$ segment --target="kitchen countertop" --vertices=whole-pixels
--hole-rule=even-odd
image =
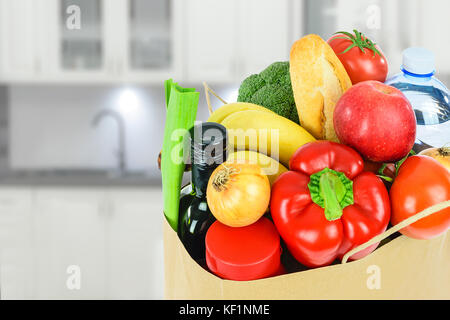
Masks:
[[[50,170],[48,171],[12,171],[5,173],[0,173],[0,186],[50,186],[73,187],[157,187],[161,187],[161,179],[160,175],[143,172],[129,172],[121,175],[116,172],[111,171],[93,170]]]
[[[123,174],[119,174],[119,172],[112,170],[80,169],[68,169],[66,170],[56,169],[54,170],[14,170],[0,171],[0,186],[32,186],[65,187],[122,187],[161,188],[161,175],[159,170],[149,171],[129,171]],[[428,146],[415,144],[414,149],[417,153]],[[189,183],[189,175],[185,175],[183,179],[183,184]]]

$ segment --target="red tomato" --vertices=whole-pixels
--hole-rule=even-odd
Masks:
[[[392,210],[391,223],[395,225],[415,214],[431,206],[445,201],[450,200],[450,172],[442,165],[433,158],[418,155],[409,157],[401,166],[392,186],[390,192]],[[400,230],[401,233],[410,237],[418,239],[429,239],[437,236],[447,231],[450,227],[450,208],[446,208],[420,220]]]
[[[328,43],[334,51],[344,66],[353,84],[368,80],[376,80],[381,82],[385,82],[388,72],[388,64],[386,59],[380,48],[369,39],[354,29],[355,34],[344,32],[340,32],[329,39]]]

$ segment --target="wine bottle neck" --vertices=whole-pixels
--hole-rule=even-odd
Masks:
[[[211,165],[203,164],[193,164],[191,171],[192,176],[191,180],[196,196],[201,197],[205,197],[208,183],[210,177],[212,173],[219,164],[215,163]]]
[[[192,178],[193,189],[198,197],[205,197],[209,178],[214,170],[218,165],[226,160],[227,140],[227,133],[225,127],[217,123],[210,122],[206,122],[195,126],[191,129],[190,134],[191,150],[190,148],[192,168]]]

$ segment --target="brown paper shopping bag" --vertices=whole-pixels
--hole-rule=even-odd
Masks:
[[[165,286],[165,298],[170,299],[450,299],[450,236],[448,231],[439,237],[429,240],[416,240],[404,236],[400,236],[385,244],[363,259],[352,262],[298,272],[265,279],[249,281],[233,281],[220,279],[197,264],[189,255],[171,227],[165,221],[164,226]]]
[[[438,237],[430,240],[417,240],[402,236],[397,237],[381,246],[365,258],[347,263],[334,265],[254,281],[233,281],[221,279],[203,268],[190,257],[177,235],[165,220],[164,227],[165,297],[169,299],[450,299],[450,236],[449,231]],[[346,254],[345,259],[372,243],[378,242],[404,227],[450,205],[450,201],[445,201],[416,214],[371,240]],[[209,93],[211,93],[225,104],[227,103],[204,83],[205,93],[210,114],[212,110]]]

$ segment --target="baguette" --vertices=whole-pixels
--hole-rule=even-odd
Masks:
[[[293,44],[290,54],[290,73],[293,92],[301,126],[310,132],[315,138],[329,140],[339,142],[335,133],[333,123],[333,116],[335,105],[344,92],[352,86],[351,81],[344,67],[330,46],[318,35],[310,34],[300,39]]]

